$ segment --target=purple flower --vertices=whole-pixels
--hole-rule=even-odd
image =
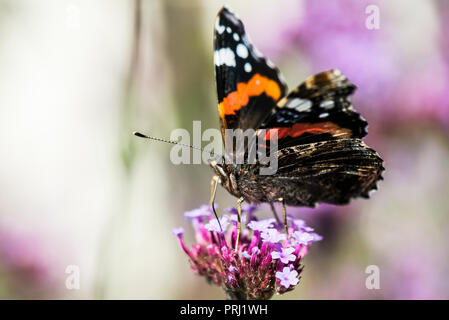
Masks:
[[[299,281],[298,277],[298,273],[296,270],[289,268],[291,267],[285,266],[287,267],[284,267],[282,272],[278,271],[277,273],[276,271],[276,278],[280,279],[280,284],[286,288],[297,285]]]
[[[252,217],[254,212],[258,209],[258,207],[254,205],[246,205],[242,206],[242,211],[247,213],[249,217]]]
[[[258,221],[251,221],[248,225],[248,227],[255,231],[259,231],[263,232],[264,231],[268,228],[272,226],[274,224],[275,220],[274,218],[269,218],[271,219],[266,219]]]
[[[291,261],[295,261],[297,257],[292,253],[296,250],[292,247],[288,247],[286,248],[282,248],[281,252],[279,252],[275,251],[271,253],[272,258],[275,259],[280,259],[281,262],[285,264],[287,264]]]
[[[171,233],[172,231],[172,235],[173,234],[178,237],[182,235],[185,231],[183,227],[178,227],[180,228],[176,228],[172,229]]]
[[[225,211],[229,213],[237,215],[238,214],[238,210],[236,208],[230,207],[231,208],[226,208]],[[243,210],[242,211],[243,213]]]
[[[238,215],[236,214],[231,214],[230,219],[232,222],[237,223],[238,221]],[[241,222],[242,224],[246,223],[247,217],[246,215],[242,215],[241,218]]]
[[[313,238],[312,242],[320,241],[324,238],[322,236],[316,233],[312,233],[310,234]]]
[[[295,224],[296,227],[300,228],[306,226],[306,224],[304,220],[300,219],[292,219],[294,224]]]
[[[214,218],[211,220],[205,226],[205,228],[209,231],[211,231],[221,233],[225,231],[226,231],[228,224],[229,226],[228,216],[223,216],[219,218],[220,223]]]
[[[242,213],[247,213],[250,218],[253,216],[254,211],[256,211],[258,207],[254,205],[243,205],[242,208]],[[238,210],[236,208],[230,207],[232,208],[227,208],[224,210],[232,214],[236,215],[238,214]]]
[[[283,224],[275,224],[275,219],[267,219],[258,221],[248,213],[249,225],[242,224],[238,248],[236,246],[237,223],[231,223],[236,217],[224,215],[220,218],[223,232],[214,216],[209,216],[202,219],[191,219],[194,227],[196,243],[189,248],[184,244],[182,235],[183,229],[179,228],[173,230],[174,234],[178,236],[182,248],[189,257],[191,267],[197,274],[205,277],[208,281],[224,288],[228,294],[243,299],[270,299],[276,292],[281,294],[294,288],[296,283],[293,278],[297,277],[302,270],[301,260],[307,253],[309,247],[298,245],[294,238],[289,238],[283,233],[284,229]],[[280,278],[282,282],[276,281],[284,264],[288,264],[291,272]],[[300,231],[294,224],[292,232]],[[280,249],[279,241],[283,241],[284,248]],[[289,280],[287,285],[285,278]],[[233,213],[232,209],[227,211]]]
[[[315,236],[309,233],[301,231],[295,231],[293,234],[293,236],[296,240],[298,244],[307,245],[311,242],[314,241],[319,241],[317,240],[315,240],[318,236],[316,233]],[[322,239],[318,239],[320,240]]]
[[[190,219],[188,220],[194,219],[198,219],[210,217],[212,214],[213,213],[212,208],[210,208],[206,205],[201,205],[200,207],[189,211],[186,211],[184,214],[185,218]]]
[[[314,231],[314,228],[312,228],[306,225],[305,221],[301,219],[290,219],[293,220],[293,224],[296,225],[294,226],[300,230],[307,232],[311,232]]]
[[[306,226],[302,227],[301,226],[300,230],[306,232],[313,232],[314,230],[314,228]]]
[[[277,230],[273,228],[268,228],[263,231],[261,235],[263,241],[267,241],[273,243],[275,243],[286,240],[286,234],[282,233]]]

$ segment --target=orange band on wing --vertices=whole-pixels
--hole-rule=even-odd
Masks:
[[[248,104],[250,97],[257,96],[261,95],[263,93],[272,98],[276,101],[280,98],[281,94],[281,90],[277,82],[270,79],[259,74],[255,74],[246,84],[242,82],[237,84],[237,90],[228,94],[218,106],[219,112],[220,117],[222,118],[226,115],[231,115],[244,106]]]
[[[286,127],[272,128],[267,131],[264,140],[269,140],[276,130],[278,135],[278,140],[289,136],[294,138],[300,136],[305,133],[317,134],[321,133],[340,134],[351,136],[350,130],[342,128],[332,122],[322,122],[320,123],[297,123],[290,127]]]

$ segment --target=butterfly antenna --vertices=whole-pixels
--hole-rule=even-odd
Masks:
[[[186,144],[171,140],[155,137],[146,135],[136,131],[135,131],[132,133],[136,136],[141,138],[153,140],[167,143],[171,144],[178,145],[186,147],[204,152],[204,149],[202,148]],[[211,157],[215,157],[215,153],[211,152],[209,153]]]

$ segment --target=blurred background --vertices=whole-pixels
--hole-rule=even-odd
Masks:
[[[147,299],[223,299],[223,292],[193,274],[176,238],[169,233],[173,227],[185,226],[187,244],[193,242],[193,233],[182,213],[208,202],[211,170],[207,165],[173,165],[170,161],[170,145],[138,139],[132,135],[134,129],[167,139],[174,128],[192,129],[192,121],[201,120],[203,129],[219,127],[215,87],[212,41],[215,16],[224,2],[216,0],[139,0],[93,1],[44,0],[40,1],[0,0],[0,298]],[[322,205],[315,209],[289,208],[289,213],[307,220],[325,239],[312,247],[307,257],[301,283],[296,290],[274,299],[449,299],[449,291],[449,104],[449,1],[378,1],[309,1],[227,0],[227,4],[241,17],[255,45],[282,69],[291,90],[310,75],[327,69],[339,68],[358,88],[353,98],[354,107],[370,122],[367,144],[377,150],[385,161],[384,180],[370,200],[356,200],[344,207]],[[380,271],[380,290],[368,290],[365,285],[368,265],[377,265]],[[366,28],[368,4],[379,7],[379,29]],[[220,187],[217,202],[221,209],[235,205],[235,200]],[[68,265],[79,269],[79,288],[65,286],[71,271]]]

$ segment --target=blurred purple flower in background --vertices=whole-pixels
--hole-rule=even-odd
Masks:
[[[18,294],[27,297],[32,297],[36,295],[42,298],[47,294],[51,294],[56,288],[56,284],[60,279],[57,275],[62,273],[64,269],[57,260],[55,255],[46,243],[43,238],[35,234],[27,234],[0,227],[0,273],[4,276],[6,275],[10,283],[10,288]]]
[[[339,69],[354,83],[359,87],[358,95],[363,97],[364,101],[377,101],[376,106],[383,103],[398,74],[397,62],[392,54],[392,49],[388,40],[382,37],[383,33],[378,30],[368,30],[365,25],[365,8],[377,1],[358,1],[348,0],[333,2],[319,0],[306,2],[304,18],[298,28],[293,30],[287,35],[305,51],[312,65],[314,73],[330,69]],[[382,28],[386,28],[386,22],[382,19]]]
[[[273,23],[271,34],[276,35],[276,42],[262,40],[268,37],[262,34],[258,36],[257,30],[267,30],[257,25],[257,19],[253,19],[255,26],[250,31],[255,33],[256,43],[266,45],[260,49],[270,57],[279,60],[283,54],[300,51],[304,60],[295,60],[298,71],[310,67],[309,73],[313,74],[330,69],[339,69],[352,82],[358,87],[354,97],[354,105],[369,121],[374,133],[379,126],[395,127],[414,121],[418,122],[429,121],[449,127],[449,47],[447,33],[449,29],[449,6],[441,1],[432,4],[442,17],[439,33],[439,46],[429,49],[414,59],[410,59],[413,53],[397,40],[403,36],[391,11],[392,6],[386,6],[385,2],[377,0],[346,0],[331,2],[323,0],[304,1],[304,7],[292,5],[285,20],[279,19],[282,23]],[[365,9],[372,4],[379,8],[380,29],[367,29],[366,20],[369,15]],[[275,8],[270,16],[276,16],[277,11]]]
[[[214,216],[203,216],[194,223],[196,234],[197,243],[187,249],[182,236],[184,230],[178,227],[172,231],[179,239],[181,247],[189,257],[192,269],[198,274],[206,277],[207,281],[223,287],[229,299],[270,299],[274,293],[283,293],[294,289],[298,282],[302,267],[300,261],[305,255],[312,242],[320,240],[319,236],[314,235],[304,231],[307,226],[303,223],[300,230],[293,222],[288,230],[289,236],[281,232],[285,227],[281,224],[276,224],[274,219],[268,219],[257,221],[253,214],[250,218],[248,224],[242,223],[242,231],[240,235],[238,248],[236,248],[237,223],[232,223],[232,227],[228,229],[230,217],[224,214],[220,219],[221,228]],[[300,242],[293,236],[297,231],[309,237],[303,236]],[[252,214],[256,207],[245,208],[250,210]],[[231,213],[235,210],[226,210]]]

